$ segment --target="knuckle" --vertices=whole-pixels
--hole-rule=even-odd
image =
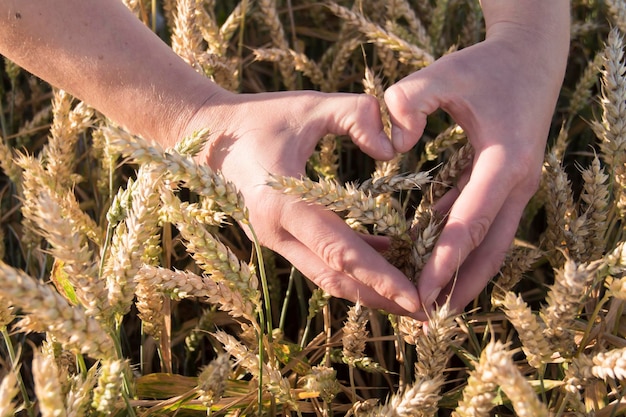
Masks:
[[[470,242],[472,250],[478,247],[484,239],[488,232],[491,224],[490,220],[486,217],[480,217],[470,222],[463,223],[465,228],[465,233],[469,242]]]
[[[384,100],[388,108],[394,113],[398,112],[400,113],[409,107],[409,101],[407,96],[402,86],[398,84],[395,84],[386,89],[384,96]]]
[[[344,245],[331,236],[325,236],[327,237],[317,239],[317,244],[316,251],[320,256],[324,263],[329,266],[332,270],[342,272],[349,270],[352,264],[352,259],[351,251]]]

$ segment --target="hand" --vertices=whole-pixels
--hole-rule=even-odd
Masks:
[[[447,221],[428,262],[419,278],[419,293],[426,309],[432,308],[433,301],[442,304],[450,294],[451,307],[459,311],[477,296],[499,269],[512,241],[526,204],[538,187],[547,136],[563,75],[567,49],[541,39],[534,33],[500,25],[483,42],[443,57],[428,67],[412,74],[386,90],[385,99],[392,118],[392,139],[396,151],[406,152],[415,144],[423,132],[427,116],[439,108],[445,110],[465,131],[475,153],[474,161],[459,180],[458,184],[436,203],[435,209],[447,215]],[[551,47],[564,49],[554,52]],[[553,63],[543,63],[543,58]]]
[[[319,138],[328,133],[348,134],[363,151],[377,159],[391,159],[394,155],[393,147],[384,132],[376,100],[366,95],[299,92],[244,94],[233,94],[222,91],[210,98],[210,104],[202,108],[185,129],[187,133],[207,125],[216,135],[201,156],[213,169],[222,171],[226,178],[233,182],[243,195],[250,214],[250,221],[261,243],[281,254],[305,275],[331,295],[355,301],[358,297],[363,304],[398,314],[417,311],[419,304],[416,288],[402,273],[387,263],[377,250],[386,249],[387,239],[362,236],[353,231],[335,214],[321,206],[309,204],[270,188],[266,183],[271,173],[299,177],[305,175],[305,164],[314,151]]]

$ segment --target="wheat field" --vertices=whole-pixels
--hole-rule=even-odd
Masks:
[[[499,273],[464,312],[453,314],[445,303],[425,323],[329,297],[278,255],[248,239],[238,225],[249,221],[245,202],[231,182],[194,160],[208,135],[200,131],[167,150],[127,133],[86,104],[32,76],[5,58],[0,99],[0,416],[53,416],[353,416],[357,417],[626,416],[626,118],[625,1],[572,0],[571,46],[566,76],[553,118],[540,187],[526,208],[516,238]],[[310,1],[124,0],[128,8],[190,65],[225,88],[237,92],[312,89],[327,92],[365,92],[381,99],[386,87],[448,53],[479,42],[485,36],[480,4],[470,0]],[[345,137],[325,136],[309,162],[307,178],[275,177],[266,185],[334,211],[356,230],[392,237],[393,246],[385,256],[409,277],[418,276],[436,241],[442,222],[430,209],[474,156],[463,131],[442,111],[430,116],[424,137],[413,151],[384,163],[366,158]]]

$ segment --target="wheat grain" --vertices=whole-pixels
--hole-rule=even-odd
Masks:
[[[467,139],[464,130],[459,126],[455,124],[447,128],[436,136],[434,139],[425,144],[425,148],[420,160],[417,165],[419,167],[428,161],[433,161],[440,157],[441,153],[445,150],[456,144],[461,144],[465,143]]]
[[[488,370],[483,371],[483,379],[487,381],[492,381],[498,384],[510,400],[517,415],[521,417],[548,417],[549,413],[545,405],[540,401],[531,385],[520,372],[513,362],[511,352],[507,351],[505,346],[499,342],[491,342],[485,349],[485,353],[489,366]]]
[[[260,18],[269,30],[272,44],[277,48],[286,51],[290,49],[284,31],[283,26],[277,12],[275,0],[258,0],[257,3],[260,13]],[[288,90],[296,90],[296,78],[293,70],[294,66],[291,57],[287,57],[277,63],[282,77],[283,83]]]
[[[137,179],[137,185],[132,194],[131,208],[124,222],[119,224],[112,239],[110,253],[103,270],[103,278],[107,281],[108,298],[113,314],[120,318],[128,312],[134,299],[136,284],[134,280],[134,276],[145,261],[145,257],[154,251],[151,247],[158,232],[158,211],[160,207],[159,189],[161,182],[160,174],[147,165],[138,170]]]
[[[490,417],[490,412],[494,406],[494,402],[498,385],[492,376],[499,371],[493,368],[493,366],[488,355],[492,348],[488,347],[482,351],[478,361],[473,361],[474,369],[470,371],[467,383],[463,390],[463,395],[451,417]]]
[[[597,270],[600,266],[601,262],[595,262],[588,264],[580,264],[568,259],[562,268],[555,271],[555,283],[551,286],[546,299],[547,304],[543,306],[541,312],[546,325],[544,333],[549,339],[552,349],[559,352],[564,357],[569,357],[576,346],[574,342],[572,331],[573,324],[582,306],[583,298],[589,291],[589,285],[593,282]]]
[[[115,357],[115,350],[113,342],[109,336],[95,319],[87,316],[82,308],[69,305],[66,300],[49,286],[41,284],[23,272],[4,263],[0,263],[0,296],[10,300],[14,306],[20,308],[35,325],[48,331],[64,344],[67,349],[75,353],[82,353],[98,359]],[[24,325],[30,324],[27,320]]]
[[[606,3],[608,6],[611,15],[613,19],[613,23],[618,27],[622,33],[626,32],[626,6],[623,2],[614,0],[607,0]]]
[[[342,342],[342,350],[343,360],[347,363],[352,365],[359,360],[364,358],[364,354],[366,343],[369,333],[366,327],[368,322],[369,311],[363,307],[357,299],[356,305],[349,307],[347,320],[344,324]]]
[[[252,304],[255,308],[260,306],[260,296],[258,279],[253,269],[247,264],[239,260],[229,248],[207,231],[205,227],[187,213],[181,205],[180,201],[170,192],[163,192],[161,197],[164,203],[164,209],[167,219],[175,225],[181,233],[182,237],[187,241],[186,246],[198,265],[217,283],[223,283],[233,291],[229,295],[236,302],[239,293],[243,300]],[[242,311],[246,311],[249,305],[242,304]],[[229,301],[229,306],[238,307],[237,305],[232,305]],[[219,290],[219,287],[212,290]]]
[[[0,386],[0,417],[11,417],[15,416],[19,409],[14,401],[13,401],[19,392],[16,373],[20,371],[16,369],[11,369],[2,379]]]
[[[608,213],[610,205],[610,194],[609,187],[607,183],[608,177],[605,173],[597,156],[595,156],[590,166],[582,172],[583,186],[583,190],[580,197],[584,204],[581,204],[581,210],[583,210],[584,216],[588,220],[585,224],[587,238],[585,244],[584,254],[580,259],[585,263],[602,256],[605,246],[604,242],[607,231],[607,225]]]
[[[203,69],[199,63],[199,58],[204,52],[202,48],[203,40],[200,30],[201,25],[197,23],[196,9],[199,4],[199,0],[177,0],[176,10],[174,17],[174,25],[171,40],[172,49],[177,54],[197,71],[202,73]]]
[[[437,0],[431,16],[431,21],[428,30],[430,38],[432,41],[432,50],[437,53],[441,52],[443,47],[442,42],[446,16],[450,1],[451,0]]]
[[[548,254],[551,259],[551,263],[556,266],[561,265],[564,259],[564,252],[576,259],[584,252],[583,240],[574,234],[577,227],[576,221],[578,217],[572,194],[571,183],[561,164],[554,153],[550,152],[546,157],[544,180],[546,184],[546,216],[547,226],[542,247],[552,248]]]
[[[431,417],[436,415],[438,409],[437,404],[441,397],[438,392],[443,384],[443,377],[440,375],[430,379],[417,379],[412,385],[401,392],[394,394],[390,399],[387,404],[383,406],[379,412],[379,416],[392,417]]]
[[[323,178],[329,180],[336,180],[338,176],[339,158],[337,150],[337,145],[338,139],[336,135],[326,134],[320,141],[318,145],[319,148],[308,162],[314,171]]]
[[[491,297],[491,301],[494,306],[501,305],[507,293],[513,289],[522,279],[525,273],[532,270],[533,264],[544,254],[541,250],[534,248],[528,248],[519,246],[515,246],[508,252],[503,265],[500,270],[498,275],[495,279]]]
[[[308,392],[313,393],[317,393],[321,399],[327,403],[331,403],[336,396],[341,392],[341,386],[337,380],[336,371],[332,368],[319,365],[321,366],[313,366],[308,374],[303,377],[303,389]]]
[[[441,215],[431,210],[423,211],[418,217],[414,217],[414,222],[409,230],[409,234],[413,243],[411,250],[411,255],[415,269],[412,276],[408,276],[413,282],[417,283],[419,277],[423,269],[427,263],[434,247],[445,223]]]
[[[53,283],[60,286],[59,290],[63,293],[63,285],[57,275],[62,275],[71,286],[77,299],[84,308],[86,314],[104,322],[111,314],[109,305],[106,301],[106,290],[103,282],[100,278],[98,272],[99,257],[94,254],[83,234],[77,231],[72,218],[64,214],[62,208],[43,188],[34,202],[36,211],[30,219],[38,226],[41,235],[45,238],[50,245],[49,251],[55,257],[55,267],[52,272]]]
[[[122,392],[124,381],[124,373],[128,371],[128,363],[123,360],[106,360],[101,363],[97,380],[97,385],[93,392],[92,407],[99,412],[105,414],[113,414],[116,410],[118,406],[118,402],[122,400]]]
[[[138,297],[142,302],[138,301],[137,306],[142,314],[159,320],[160,302],[150,300],[150,296],[157,298],[154,293],[155,290],[169,296],[174,299],[195,298],[219,305],[221,309],[228,312],[234,317],[242,317],[254,323],[256,310],[258,306],[258,300],[254,298],[251,300],[238,291],[236,286],[224,281],[220,282],[208,277],[197,275],[188,271],[172,271],[167,269],[145,265],[139,270],[135,279],[141,284],[143,291]],[[147,303],[156,303],[152,309]]]
[[[417,16],[416,12],[407,0],[393,0],[386,3],[386,5],[388,14],[390,19],[394,21],[400,18],[404,18],[406,21],[410,30],[411,35],[415,37],[417,44],[422,48],[428,48],[431,44],[431,40],[421,20]]]
[[[522,297],[511,292],[507,292],[502,302],[504,311],[507,317],[517,331],[522,344],[522,348],[530,365],[538,369],[550,360],[553,353],[548,342],[544,336],[545,327],[538,321],[538,317],[534,315]]]
[[[166,152],[156,144],[149,145],[145,140],[133,136],[118,128],[108,127],[102,131],[108,137],[109,145],[114,151],[127,156],[136,163],[143,164],[151,163],[159,171],[163,173],[164,179],[168,179],[174,182],[180,182],[192,191],[200,195],[211,199],[217,203],[222,211],[239,221],[246,223],[248,218],[248,214],[242,195],[238,192],[233,184],[225,180],[221,174],[213,172],[207,165],[200,165],[188,156],[182,156],[175,152]]]
[[[200,394],[199,400],[208,408],[221,399],[224,394],[227,382],[231,369],[231,364],[228,355],[224,354],[220,354],[216,358],[203,368],[198,377],[198,386],[197,388]]]
[[[422,49],[403,40],[397,36],[388,32],[379,26],[365,18],[364,16],[350,10],[335,3],[330,2],[324,4],[335,14],[358,29],[367,37],[369,41],[378,45],[389,48],[398,53],[398,57],[399,61],[415,69],[427,66],[435,60],[429,53]]]
[[[244,2],[239,2],[232,11],[221,26],[219,30],[221,38],[224,42],[227,42],[241,26],[242,22],[244,21],[249,10],[244,7]]]
[[[288,62],[292,63],[295,70],[301,72],[310,79],[312,83],[318,86],[323,92],[328,90],[327,82],[321,69],[317,63],[309,59],[305,54],[297,52],[291,49],[268,48],[260,49],[253,49],[255,60],[279,63]]]
[[[59,206],[63,216],[69,220],[72,225],[73,233],[79,233],[87,237],[97,244],[101,244],[103,232],[93,219],[80,208],[80,205],[75,195],[67,188],[59,187],[57,181],[52,177],[52,173],[46,170],[38,159],[21,154],[15,160],[16,164],[22,168],[23,198],[22,214],[28,219],[29,223],[34,221],[40,208],[38,206],[38,194],[44,192]],[[45,231],[45,227],[40,228]]]
[[[67,415],[62,390],[63,385],[62,378],[56,363],[54,357],[46,354],[40,351],[35,351],[32,363],[32,370],[35,392],[42,417],[64,417]]]
[[[430,314],[428,321],[428,331],[424,333],[424,336],[420,337],[415,345],[418,358],[415,364],[415,373],[416,379],[423,378],[427,380],[434,379],[439,376],[443,375],[450,356],[450,347],[459,329],[455,320],[456,315],[451,312],[449,303],[445,303]]]
[[[326,79],[328,84],[327,86],[328,90],[322,90],[329,92],[336,91],[338,86],[344,75],[349,60],[357,48],[362,45],[363,41],[360,37],[353,37],[339,41],[334,44],[335,48],[335,53],[331,63],[328,68],[325,79]],[[333,49],[329,49],[329,51],[333,51]],[[341,35],[345,32],[341,32],[340,37]]]
[[[336,212],[347,212],[346,217],[354,219],[364,224],[373,224],[378,232],[395,236],[401,236],[407,229],[406,221],[395,209],[386,204],[380,204],[371,194],[363,192],[350,183],[343,186],[334,180],[319,179],[319,183],[308,178],[296,179],[292,177],[273,175],[268,183],[272,188],[297,197],[304,201],[323,205]]]
[[[88,415],[90,410],[92,393],[97,381],[96,375],[97,369],[97,365],[93,365],[85,375],[80,374],[71,376],[69,381],[70,385],[65,399],[66,407],[67,417],[82,417]]]
[[[50,137],[44,149],[46,171],[55,185],[55,189],[69,189],[79,182],[79,177],[74,172],[74,167],[76,163],[75,147],[81,133],[89,127],[92,122],[93,110],[80,101],[72,110],[73,97],[62,90],[56,90],[52,107],[53,121],[50,131]]]
[[[626,159],[623,155],[626,148],[626,110],[622,104],[626,98],[626,67],[623,61],[624,54],[623,50],[624,46],[623,37],[616,28],[610,32],[604,54],[604,68],[602,72],[602,94],[601,98],[602,110],[602,120],[593,122],[592,126],[597,136],[601,139],[600,146],[604,161],[612,170],[612,175],[616,185],[614,189],[615,199],[623,217],[626,198],[624,194],[626,183],[624,163]]]
[[[21,186],[21,178],[22,172],[20,168],[15,164],[14,159],[14,152],[11,147],[7,144],[5,139],[0,135],[0,167],[6,176],[17,186]]]
[[[602,53],[597,53],[592,60],[589,61],[577,83],[570,99],[567,114],[574,115],[581,111],[590,101],[592,93],[592,89],[599,80],[602,63],[604,56]]]
[[[474,155],[474,151],[470,144],[466,143],[455,152],[446,162],[436,174],[429,189],[425,194],[425,198],[423,198],[417,212],[422,212],[433,204],[453,186],[465,168],[472,163]]]

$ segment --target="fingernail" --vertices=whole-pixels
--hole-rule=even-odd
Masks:
[[[431,307],[435,302],[441,291],[441,288],[437,287],[431,291],[425,299],[424,307],[427,309]]]
[[[403,149],[403,145],[404,141],[402,129],[396,126],[392,126],[392,141],[393,145],[396,150],[401,149]]]
[[[415,301],[408,298],[402,295],[402,296],[395,297],[394,302],[404,309],[411,313],[417,312],[419,308],[419,306]]]

